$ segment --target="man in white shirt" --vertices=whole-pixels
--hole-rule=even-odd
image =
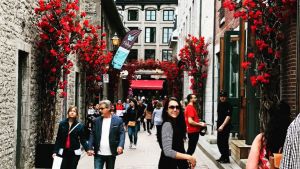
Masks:
[[[108,100],[104,100],[100,102],[100,106],[99,110],[101,111],[102,116],[98,117],[95,121],[94,127],[90,136],[89,143],[89,151],[86,153],[89,155],[94,155],[94,165],[95,169],[103,169],[104,164],[106,164],[106,169],[114,169],[116,155],[122,154],[123,152],[125,140],[125,134],[123,126],[123,120],[117,116],[111,114],[111,102]]]

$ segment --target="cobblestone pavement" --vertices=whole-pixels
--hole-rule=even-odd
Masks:
[[[157,169],[160,153],[161,152],[158,144],[156,140],[156,130],[152,128],[152,135],[148,135],[148,133],[144,131],[138,132],[138,141],[136,149],[129,149],[129,140],[127,132],[126,137],[124,154],[117,156],[115,169]],[[197,164],[196,169],[217,169],[218,167],[207,157],[205,155],[199,148],[197,148],[195,154],[197,160]],[[84,153],[80,160],[78,165],[78,169],[93,169],[93,157],[90,157],[85,154]]]

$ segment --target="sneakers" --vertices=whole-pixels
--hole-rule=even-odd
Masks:
[[[130,143],[129,147],[131,150],[132,146],[132,143]]]
[[[136,144],[133,144],[132,147],[132,149],[136,149]]]

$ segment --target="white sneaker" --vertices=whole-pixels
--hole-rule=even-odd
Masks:
[[[132,149],[136,149],[136,145],[134,143],[132,146]]]

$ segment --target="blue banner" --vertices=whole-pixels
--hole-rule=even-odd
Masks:
[[[115,69],[121,69],[129,53],[131,48],[135,42],[141,32],[141,30],[133,30],[129,31],[123,39],[123,40],[115,55],[113,59],[112,64]]]
[[[126,49],[122,47],[119,47],[113,59],[112,64],[115,69],[119,69],[120,70],[122,68],[123,64],[125,61],[129,53],[129,50]]]

